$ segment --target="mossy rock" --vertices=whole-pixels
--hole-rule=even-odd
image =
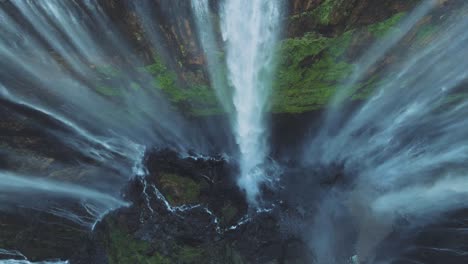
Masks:
[[[182,241],[176,242],[170,242],[172,250],[166,253],[167,255],[161,254],[158,250],[156,245],[158,242],[157,240],[150,242],[138,239],[127,230],[118,225],[115,219],[109,217],[106,221],[106,231],[101,234],[106,250],[107,256],[110,264],[127,264],[131,263],[142,264],[189,264],[208,263],[209,255],[204,247],[198,247],[187,245]]]
[[[394,15],[388,19],[384,21],[377,23],[368,26],[368,30],[376,37],[383,37],[387,34],[393,29],[395,29],[396,25],[399,23],[406,13],[405,12],[401,12]]]
[[[175,257],[176,259],[176,263],[185,264],[190,264],[207,263],[207,257],[204,249],[190,246],[182,246]]]
[[[212,87],[205,83],[193,82],[187,85],[187,87],[183,87],[177,79],[177,73],[168,68],[160,58],[156,56],[153,64],[144,67],[142,70],[153,76],[153,87],[163,92],[163,93],[171,102],[180,107],[184,108],[185,112],[190,115],[199,116],[211,115],[223,113],[224,111],[218,101],[216,94]]]
[[[276,82],[274,88],[271,108],[273,113],[301,113],[320,109],[326,106],[336,92],[346,81],[354,70],[354,66],[350,61],[347,54],[352,43],[361,41],[363,31],[372,37],[369,41],[380,38],[393,29],[403,17],[405,13],[399,13],[386,20],[360,29],[347,31],[335,37],[328,37],[315,33],[309,33],[299,38],[291,38],[283,40],[281,44],[281,55]],[[367,80],[350,88],[359,93],[351,92],[348,99],[355,100],[365,99],[372,94],[373,89],[377,84],[376,80]]]
[[[327,25],[337,23],[339,20],[347,15],[345,7],[347,7],[351,1],[351,4],[356,1],[350,0],[324,0],[316,9],[312,11],[312,14],[317,20],[321,25]]]
[[[159,177],[159,182],[161,190],[168,200],[172,206],[177,206],[185,204],[191,204],[198,203],[201,189],[200,183],[197,182],[190,178],[181,176],[171,173],[161,173]]]
[[[170,259],[157,253],[152,248],[150,243],[145,241],[139,240],[135,238],[130,234],[121,229],[111,220],[107,220],[108,230],[108,239],[105,241],[108,259],[110,264],[127,264],[131,263],[146,264],[169,264],[173,263]]]
[[[400,12],[385,20],[364,27],[347,30],[339,30],[329,35],[324,35],[314,31],[306,33],[301,37],[284,39],[280,44],[278,69],[276,78],[274,82],[270,107],[270,111],[274,113],[299,113],[321,109],[328,103],[336,91],[355,68],[348,57],[349,48],[357,43],[362,46],[366,46],[361,42],[371,42],[376,39],[381,38],[394,28],[406,13]],[[135,70],[152,77],[151,85],[155,91],[159,91],[171,102],[173,106],[185,114],[193,116],[208,116],[226,113],[219,101],[213,87],[199,78],[202,74],[188,74],[189,83],[179,79],[181,74],[177,74],[176,70],[169,68],[165,62],[156,54],[153,58],[153,63]],[[137,91],[142,87],[136,82],[127,83],[120,81],[121,73],[118,69],[109,66],[97,66],[96,70],[100,78],[95,90],[106,97],[120,97],[125,89],[131,91]],[[334,28],[337,17],[342,17],[341,13],[348,5],[347,1],[340,0],[325,0],[312,10],[296,16],[311,16],[316,23],[325,25],[332,24]],[[417,36],[423,40],[432,35],[433,28],[429,26]],[[362,99],[371,93],[368,85],[365,91],[350,99]],[[366,32],[367,39],[362,38],[362,32]]]
[[[221,222],[224,224],[230,224],[238,213],[239,213],[239,209],[232,205],[231,202],[228,202],[221,210]]]
[[[281,45],[281,58],[276,82],[274,88],[272,106],[272,112],[277,113],[299,113],[314,110],[323,107],[330,99],[337,88],[338,82],[346,78],[352,72],[353,66],[343,59],[343,55],[351,40],[353,32],[348,32],[336,38],[329,38],[316,34],[308,34],[301,38],[289,39],[283,41]]]

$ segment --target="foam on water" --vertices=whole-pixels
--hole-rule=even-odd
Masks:
[[[267,176],[263,167],[267,159],[268,151],[267,140],[268,134],[266,126],[265,113],[267,109],[275,65],[275,49],[279,32],[280,12],[281,4],[277,1],[259,0],[255,1],[245,0],[227,0],[222,7],[221,16],[221,25],[222,37],[226,44],[226,59],[228,74],[228,80],[233,89],[233,99],[234,111],[233,124],[234,132],[240,151],[240,169],[239,186],[246,191],[248,200],[252,203],[256,203],[259,193],[259,186],[266,180]]]

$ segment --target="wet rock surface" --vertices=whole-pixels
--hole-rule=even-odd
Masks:
[[[68,259],[76,253],[88,239],[89,231],[74,222],[52,214],[33,210],[32,209],[12,208],[11,210],[0,212],[0,219],[1,226],[0,233],[0,244],[2,249],[11,253],[7,254],[0,252],[0,263],[2,259],[27,259],[31,261],[41,261],[57,259]]]
[[[150,263],[310,263],[309,250],[300,238],[282,230],[279,216],[286,208],[276,206],[263,210],[249,209],[243,195],[236,186],[231,165],[222,158],[191,157],[181,158],[177,153],[167,150],[149,152],[146,161],[149,175],[145,178],[134,178],[125,189],[125,196],[134,203],[131,207],[120,209],[110,214],[96,227],[94,243],[101,245],[105,250],[109,263],[139,263],[144,260]],[[171,188],[164,188],[164,177],[171,174],[170,181]],[[189,196],[191,204],[178,204]],[[182,189],[191,185],[196,191]],[[75,263],[86,263],[77,258]],[[184,186],[178,186],[178,182],[183,182]]]
[[[283,163],[296,169],[288,170],[288,182],[281,182],[275,195],[266,190],[265,210],[259,212],[249,208],[235,181],[236,165],[221,157],[182,157],[171,150],[152,150],[147,153],[145,164],[148,170],[147,177],[136,177],[128,183],[123,191],[125,198],[133,204],[109,214],[93,230],[53,214],[13,206],[0,212],[0,254],[0,259],[27,259],[31,260],[70,259],[71,263],[268,263],[313,263],[307,243],[307,237],[317,236],[308,227],[318,209],[320,194],[353,185],[351,177],[340,173],[340,164],[333,168],[301,168],[293,155]],[[349,49],[341,56],[351,61],[357,58],[382,32],[371,32],[372,27],[360,29],[386,20],[399,13],[408,11],[417,1],[347,1],[291,0],[290,15],[287,26],[288,38],[299,38],[311,32],[305,40],[319,44],[320,48],[307,44],[307,55],[298,59],[299,68],[311,68],[327,57],[323,46],[335,48],[335,40]],[[57,179],[86,178],[80,165],[93,162],[68,147],[57,143],[55,137],[40,130],[41,125],[66,134],[70,132],[49,118],[33,112],[22,106],[0,100],[0,168],[27,173],[39,172],[55,178],[56,162],[65,164],[70,169]],[[398,256],[393,263],[468,263],[465,244],[468,239],[460,230],[465,230],[467,212],[462,211],[449,216],[444,216],[429,227],[409,227],[403,219],[381,245],[380,258],[385,259],[390,256]],[[178,78],[187,82],[207,82],[203,56],[194,37],[193,20],[188,16],[176,16],[176,11],[189,14],[189,4],[172,1],[155,1],[155,9],[163,5],[167,7],[168,17],[160,17],[161,29],[165,44],[173,57],[181,60],[182,64],[176,67]],[[303,121],[319,117],[319,112],[296,113],[301,111],[281,109],[294,114],[273,117],[274,157],[287,157],[302,145],[305,134],[319,129]],[[132,35],[135,52],[147,65],[153,62],[148,41],[139,37],[144,33],[137,23],[133,10],[127,13],[125,1],[103,0],[103,4],[124,35]],[[352,245],[356,237],[353,226],[344,213],[329,219],[338,231],[345,231],[346,245]],[[439,13],[425,19],[421,25],[431,29],[431,20],[441,20],[445,9],[459,1],[438,1],[444,6]],[[324,18],[319,15],[320,6],[327,3],[336,4]],[[81,203],[61,200],[56,207],[66,205],[82,212]],[[422,43],[434,36],[410,34],[407,39],[421,38]],[[38,204],[57,197],[33,196]],[[311,75],[319,70],[325,72],[334,65],[326,65],[304,75]],[[18,151],[18,158],[3,154],[12,150]],[[31,197],[14,197],[31,205]],[[344,259],[354,254],[352,247],[346,249]],[[380,64],[390,64],[396,57],[389,57]],[[16,193],[1,193],[0,196],[14,196]],[[348,39],[345,33],[351,30],[352,38]],[[216,1],[212,1],[213,11],[217,9]],[[289,105],[298,106],[298,102],[293,101]],[[387,24],[378,24],[377,30]],[[309,105],[314,100],[304,100]],[[308,125],[310,132],[303,128]],[[305,83],[302,77],[298,81]]]
[[[33,261],[60,259],[80,264],[127,263],[314,263],[308,239],[320,235],[311,231],[310,226],[320,208],[320,198],[326,193],[332,193],[338,189],[348,188],[353,185],[352,175],[343,175],[342,165],[336,164],[332,167],[302,167],[295,163],[282,164],[288,179],[279,182],[275,192],[265,189],[263,210],[250,209],[235,182],[236,166],[221,156],[216,157],[184,156],[166,149],[148,151],[145,160],[147,177],[135,176],[122,191],[124,198],[132,203],[129,207],[124,207],[110,213],[91,230],[57,215],[13,206],[0,214],[1,231],[0,240],[0,259],[26,259]],[[415,227],[408,224],[403,216],[396,224],[393,231],[385,238],[376,250],[378,259],[387,260],[392,257],[395,263],[411,263],[416,260],[425,263],[464,263],[466,259],[463,246],[468,239],[460,230],[466,228],[466,211],[460,211],[434,219],[434,224],[424,227]],[[345,264],[354,253],[351,246],[356,240],[355,228],[344,206],[340,212],[328,219],[343,240],[343,256],[339,257]],[[79,213],[81,204],[71,201],[61,200],[62,205],[74,207]],[[55,198],[48,196],[36,196],[38,203]]]
[[[249,208],[235,181],[237,166],[224,156],[206,157],[187,154],[182,157],[174,151],[164,149],[148,151],[145,160],[147,176],[135,176],[122,191],[124,199],[131,202],[131,206],[112,212],[92,230],[88,222],[81,225],[65,217],[79,216],[92,222],[92,216],[88,216],[82,202],[49,194],[26,192],[20,195],[14,192],[1,194],[8,202],[15,195],[14,203],[3,203],[0,215],[0,248],[4,250],[0,259],[27,259],[31,262],[58,259],[69,260],[73,263],[245,263],[283,263],[287,260],[293,260],[297,263],[308,263],[309,251],[299,236],[289,234],[282,228],[280,215],[285,209],[278,206],[269,208],[270,202],[264,201],[268,210],[259,212]],[[91,162],[75,151],[55,140],[53,135],[39,131],[39,126],[45,126],[57,131],[69,132],[63,126],[47,116],[25,109],[20,105],[5,103],[1,109],[2,142],[5,148],[17,151],[29,159],[11,159],[11,155],[0,158],[2,169],[67,181],[86,179],[82,165]],[[280,199],[270,193],[267,195],[273,204]],[[74,170],[75,164],[80,164],[80,169]],[[27,206],[18,208],[18,203]]]

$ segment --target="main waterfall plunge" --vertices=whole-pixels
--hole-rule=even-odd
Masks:
[[[200,256],[193,250],[206,247],[216,252],[217,244],[232,263],[276,263],[272,261],[297,260],[297,263],[466,263],[466,228],[468,139],[467,130],[468,104],[466,99],[468,85],[468,6],[461,1],[423,1],[374,41],[374,45],[359,47],[358,40],[387,26],[383,22],[366,33],[350,27],[340,40],[358,51],[347,51],[335,42],[329,50],[323,47],[334,41],[332,23],[336,17],[320,14],[333,8],[332,1],[323,1],[324,8],[294,16],[294,19],[319,15],[330,25],[317,27],[321,34],[304,34],[294,45],[298,54],[280,54],[286,50],[282,28],[288,26],[287,5],[271,0],[193,0],[178,4],[170,1],[0,1],[0,131],[5,133],[0,143],[0,212],[15,220],[15,215],[34,215],[41,222],[64,220],[74,231],[94,233],[93,239],[103,239],[100,232],[113,232],[103,237],[120,240],[123,237],[127,244],[138,238],[128,255],[117,250],[121,263],[145,256],[155,263],[200,263]],[[281,65],[291,63],[300,53],[311,53],[298,63],[303,68],[317,63],[317,72],[325,64],[336,72],[314,73],[319,81],[340,77],[337,90],[329,89],[328,105],[318,112],[300,115],[299,125],[292,126],[293,116],[278,117],[271,114],[273,102],[290,98],[276,98],[278,78],[307,80],[308,70],[287,77]],[[28,263],[31,258],[0,237],[0,259],[13,255],[6,263]],[[194,117],[194,109],[209,99],[213,90],[218,117]],[[171,36],[183,35],[190,40],[178,54],[165,39],[179,43],[181,40]],[[195,57],[191,74],[184,72],[181,58]],[[329,66],[348,55],[353,62]],[[199,80],[206,76],[209,81],[207,91],[202,89]],[[281,95],[307,96],[295,93],[296,86]],[[206,252],[214,261],[230,261]],[[171,251],[182,252],[176,262]],[[288,142],[287,136],[294,137],[297,146]],[[200,57],[193,55],[199,43]],[[187,262],[188,257],[199,257],[197,261]],[[188,16],[183,22],[173,17]],[[121,224],[126,230],[113,230]],[[335,73],[346,67],[346,74]],[[101,241],[89,245],[108,245]],[[302,45],[315,50],[300,50]],[[299,131],[285,131],[299,126]],[[121,21],[123,15],[130,26]],[[192,22],[196,32],[189,30]],[[238,185],[232,189],[231,180]]]
[[[196,17],[200,38],[208,59],[212,83],[227,112],[232,112],[231,121],[240,153],[239,161],[240,173],[239,186],[245,190],[249,201],[256,204],[259,193],[259,185],[268,179],[265,169],[268,152],[265,113],[268,109],[269,93],[270,95],[275,65],[275,57],[280,25],[280,3],[269,1],[226,1],[221,8],[221,34],[226,47],[226,60],[227,82],[220,76],[223,63],[215,58],[215,54],[218,50],[214,33],[214,27],[210,18],[209,4],[207,0],[192,0],[192,4]],[[232,87],[232,100],[226,99],[228,88],[225,86]]]

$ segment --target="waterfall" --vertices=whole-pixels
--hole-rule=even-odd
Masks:
[[[73,199],[79,203],[83,200],[90,201],[81,203],[80,211],[85,211],[85,217],[73,211],[55,204],[53,208],[46,204],[42,207],[37,205],[29,206],[27,200],[2,196],[2,202],[19,206],[38,208],[90,227],[105,213],[126,204],[119,199],[122,186],[133,176],[142,176],[144,170],[142,162],[147,146],[170,147],[183,151],[190,149],[198,151],[206,146],[205,135],[189,127],[190,122],[174,109],[164,95],[155,86],[155,77],[147,71],[139,58],[134,55],[128,40],[114,24],[99,1],[69,1],[51,0],[47,1],[11,1],[0,3],[0,89],[0,100],[8,104],[12,111],[20,117],[27,116],[35,128],[53,139],[54,143],[67,151],[67,158],[76,162],[71,165],[41,153],[42,149],[38,150],[40,158],[51,159],[51,171],[31,172],[0,173],[0,177],[4,182],[0,189],[12,189],[25,195],[48,193],[58,200],[57,196]],[[5,149],[6,158],[18,160],[30,158],[20,156],[24,149]],[[77,174],[86,173],[86,177],[69,184],[64,183],[76,177],[66,169],[73,170]],[[41,180],[54,172],[56,170],[54,181]],[[16,164],[10,170],[18,170]],[[21,191],[19,185],[25,185]],[[102,197],[96,196],[101,191]]]
[[[57,1],[53,0],[44,2],[28,1],[11,1],[18,13],[15,17],[4,10],[0,10],[1,31],[5,33],[0,36],[0,54],[2,70],[0,74],[1,85],[11,94],[10,98],[17,98],[37,108],[46,109],[50,112],[58,112],[63,119],[78,126],[84,131],[90,131],[108,138],[120,137],[146,145],[165,145],[170,142],[177,148],[186,148],[193,143],[183,142],[194,135],[183,135],[188,123],[180,114],[172,110],[169,103],[160,92],[152,87],[153,77],[147,72],[140,69],[143,63],[133,58],[128,41],[121,35],[101,8],[99,4],[93,1],[85,1],[81,4],[71,1]],[[113,62],[115,54],[119,54],[124,62],[119,64]],[[28,86],[36,87],[36,95],[32,96]],[[24,79],[23,83],[17,80]]]
[[[240,176],[238,182],[240,187],[245,191],[250,202],[255,204],[259,191],[260,184],[266,180],[265,170],[263,166],[266,160],[268,153],[267,139],[268,135],[266,125],[265,115],[268,105],[268,100],[270,95],[275,62],[274,57],[280,19],[280,1],[256,0],[227,0],[222,7],[221,16],[221,25],[222,37],[226,44],[226,59],[229,83],[233,88],[233,103],[234,107],[233,120],[233,129],[240,152]]]
[[[385,36],[370,47],[366,53],[356,62],[356,68],[348,80],[344,83],[342,87],[333,97],[329,103],[330,109],[327,113],[325,122],[323,123],[322,133],[328,132],[329,126],[338,120],[344,104],[345,99],[351,95],[354,91],[352,88],[364,78],[366,72],[380,60],[385,57],[391,49],[395,47],[403,37],[404,37],[420,22],[422,18],[429,14],[436,6],[437,0],[425,0],[399,23],[399,25]]]
[[[192,9],[195,16],[195,20],[198,31],[198,37],[201,43],[207,61],[207,66],[210,76],[211,83],[213,88],[216,92],[219,100],[225,111],[229,113],[232,112],[232,95],[228,89],[227,82],[224,69],[225,65],[222,57],[222,53],[217,41],[215,31],[215,27],[213,23],[212,16],[208,0],[192,0]]]
[[[468,111],[466,99],[468,41],[468,20],[466,16],[455,13],[438,23],[434,39],[422,48],[407,50],[397,48],[403,61],[386,67],[372,96],[353,112],[334,133],[321,133],[307,148],[305,162],[314,166],[333,166],[341,164],[348,181],[353,182],[346,188],[336,188],[320,197],[319,210],[312,228],[312,247],[319,263],[341,263],[336,256],[349,249],[340,230],[357,230],[357,241],[354,247],[360,259],[373,263],[374,254],[380,244],[396,227],[396,221],[403,221],[408,229],[429,224],[445,213],[464,208],[468,197],[468,167],[466,163],[468,156],[468,137],[466,132]],[[333,220],[337,211],[346,216],[347,224]],[[374,57],[375,49],[370,49],[364,58]]]
[[[94,228],[95,224],[99,221],[110,211],[123,206],[128,206],[129,204],[120,199],[108,194],[89,188],[84,187],[76,184],[66,183],[37,177],[27,176],[22,176],[6,172],[0,171],[0,189],[2,193],[0,209],[8,208],[9,203],[12,203],[8,197],[8,193],[15,196],[15,202],[21,201],[23,207],[29,207],[49,213],[72,221],[85,227]],[[81,212],[67,208],[66,199],[70,198],[77,200],[82,208]],[[28,200],[31,194],[42,195],[49,199]]]
[[[447,252],[467,259],[466,245],[468,205],[468,0],[422,0],[412,12],[404,13],[418,1],[373,1],[189,0],[0,0],[0,119],[0,186],[0,221],[1,231],[0,259],[0,263],[39,264],[110,261],[115,262],[210,262],[303,263],[398,263],[404,257],[409,262],[420,257],[431,258],[433,252]],[[276,54],[284,49],[278,95],[286,96],[279,111],[312,111],[275,119],[270,126],[277,146],[270,146],[269,114],[275,78]],[[314,116],[323,113],[321,126],[314,124],[312,130],[303,130],[304,116]],[[450,241],[447,246],[436,236],[418,239],[434,228]],[[36,262],[39,258],[58,253],[71,261],[52,260]],[[292,31],[280,44],[282,21]],[[295,133],[276,133],[294,122]],[[222,152],[229,158],[208,158],[214,150]],[[318,109],[333,91],[337,91],[325,109]],[[284,171],[276,189],[267,187]],[[294,10],[283,17],[283,4]],[[296,86],[296,82],[313,82],[310,87]],[[237,176],[238,187],[230,180],[231,173]],[[294,110],[294,104],[311,106]],[[344,74],[349,75],[343,80],[335,80]]]
[[[252,203],[256,204],[260,186],[268,177],[264,167],[268,153],[267,139],[268,135],[266,126],[265,113],[268,109],[268,103],[275,66],[275,48],[279,32],[281,4],[275,1],[258,0],[254,1],[241,1],[227,0],[222,4],[220,14],[222,39],[225,43],[225,64],[222,63],[216,38],[215,29],[211,16],[211,12],[208,0],[192,0],[192,6],[198,30],[198,36],[204,51],[212,85],[216,91],[219,100],[226,111],[230,116],[234,134],[240,151],[240,175],[238,181],[240,187],[246,192],[248,200]],[[227,90],[228,86],[233,90]]]

